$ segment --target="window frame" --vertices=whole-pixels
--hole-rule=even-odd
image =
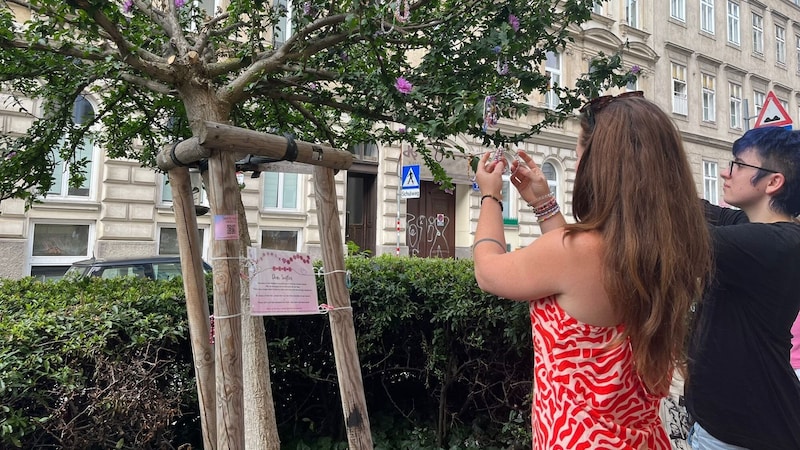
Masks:
[[[716,100],[715,95],[715,76],[701,72],[701,87],[702,109],[702,120],[705,122],[716,122],[716,113],[715,104]]]
[[[686,66],[672,62],[671,67],[672,112],[679,115],[688,116],[688,84],[686,79],[687,71]],[[683,89],[678,89],[681,85]],[[678,77],[682,74],[682,78]]]
[[[714,0],[700,0],[700,30],[707,33],[714,35],[715,34],[714,5]]]
[[[258,244],[259,248],[265,249],[264,244],[264,233],[272,231],[275,232],[294,232],[296,241],[295,243],[296,247],[295,249],[275,248],[268,248],[274,250],[279,250],[297,252],[301,252],[303,245],[303,229],[298,227],[288,227],[284,228],[274,227],[265,227],[259,229],[259,240]]]
[[[74,262],[90,258],[94,252],[94,244],[96,237],[96,224],[92,221],[63,221],[41,220],[35,220],[30,222],[30,237],[28,240],[28,249],[27,274],[32,275],[34,267],[64,267],[64,273]],[[74,227],[86,227],[86,253],[78,255],[65,255],[61,256],[53,255],[34,255],[36,244],[36,227],[40,225]]]
[[[262,210],[269,211],[296,212],[300,212],[302,207],[302,187],[303,185],[300,174],[288,172],[263,172],[261,175],[262,180],[261,187],[261,206]],[[284,190],[286,186],[286,180],[287,176],[292,176],[296,177],[295,195],[295,207],[283,207],[285,194]],[[276,206],[266,206],[266,194],[267,196],[266,186],[267,180],[273,175],[278,177],[276,192],[277,197],[276,202]]]
[[[157,225],[156,236],[156,254],[160,256],[171,256],[180,254],[179,247],[175,253],[162,253],[163,230],[175,230],[176,236],[176,246],[177,244],[177,226],[173,223],[165,223]],[[211,231],[209,226],[201,225],[197,229],[201,233],[199,237],[201,242],[201,254],[203,258],[207,258],[210,254],[211,245],[210,241]]]
[[[738,46],[741,42],[740,23],[740,7],[739,3],[729,0],[727,1],[727,41]]]
[[[99,149],[94,143],[91,135],[88,132],[85,136],[81,147],[76,149],[75,154],[76,159],[85,159],[89,160],[84,169],[85,180],[81,187],[76,189],[86,190],[86,195],[71,192],[74,188],[70,186],[71,168],[72,163],[63,159],[60,154],[60,147],[64,145],[64,139],[60,143],[59,148],[53,152],[54,158],[53,184],[43,200],[71,201],[82,202],[93,201],[97,195],[99,183],[98,168],[98,162],[100,153]],[[83,118],[77,117],[79,104],[90,107],[92,116],[96,110],[94,103],[81,93],[74,101],[72,116],[72,122],[77,126],[83,123]],[[59,171],[60,175],[56,176]]]
[[[743,129],[742,98],[742,87],[740,84],[729,82],[729,124],[730,128],[739,130]],[[738,96],[733,95],[738,93]]]
[[[752,26],[753,48],[753,52],[759,55],[764,55],[764,32],[763,15],[753,12],[751,16]]]
[[[561,79],[563,72],[563,59],[560,52],[555,52],[549,51],[545,53],[547,56],[545,62],[545,73],[549,76],[550,84],[550,90],[547,91],[545,95],[545,104],[547,108],[553,110],[557,108],[560,103],[560,100],[555,91],[555,86],[561,84]],[[551,66],[550,63],[551,60],[550,55],[552,55],[558,67]]]
[[[786,28],[778,24],[775,24],[775,30],[776,48],[775,46],[776,54],[776,63],[783,65],[787,64],[786,63]]]
[[[674,19],[686,23],[686,0],[671,0],[670,5],[670,17]]]
[[[702,160],[703,168],[703,198],[712,204],[719,205],[719,164],[715,161]]]
[[[625,0],[625,17],[627,25],[633,28],[639,29],[639,15],[638,0]]]

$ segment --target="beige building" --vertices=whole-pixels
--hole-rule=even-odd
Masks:
[[[732,142],[756,122],[756,116],[771,91],[794,121],[800,119],[797,84],[800,79],[800,3],[771,0],[769,4],[730,0],[661,0],[642,6],[638,0],[614,0],[596,5],[590,22],[572,30],[575,40],[558,54],[549,54],[544,68],[555,82],[567,85],[587,71],[590,61],[601,52],[608,55],[626,45],[624,67],[640,71],[639,81],[627,89],[642,91],[669,113],[682,132],[701,194],[714,203],[721,201],[720,172],[727,170]],[[86,146],[92,162],[85,186],[77,190],[66,185],[70,165],[60,164],[53,193],[26,212],[21,201],[4,200],[0,205],[0,251],[9,256],[0,260],[0,277],[58,277],[75,259],[177,254],[171,194],[163,174],[139,166],[137,161],[109,160],[101,148]],[[440,159],[457,186],[451,193],[440,190],[414,150],[406,146],[380,147],[371,143],[352,146],[357,161],[351,169],[336,175],[343,238],[374,254],[394,253],[427,257],[468,257],[479,210],[479,193],[474,190],[466,158]],[[258,246],[319,254],[319,232],[315,209],[313,179],[307,173],[265,172],[257,179],[243,173],[243,195],[251,238]],[[552,128],[521,145],[544,168],[565,214],[571,215],[570,199],[575,165],[576,123],[570,120],[562,126]],[[512,195],[505,195],[506,238],[511,248],[528,245],[540,232],[530,209]],[[2,133],[23,134],[32,120],[16,110],[4,95],[0,100]],[[208,214],[198,217],[205,259],[211,262],[212,216]],[[556,99],[549,95],[531,98],[534,112],[528,119],[535,120],[539,110],[555,106]],[[458,138],[454,142],[476,155],[488,150],[476,142]],[[89,108],[99,108],[90,96],[76,102],[76,120]],[[526,124],[501,118],[497,125],[503,132],[524,128]],[[402,166],[422,165],[419,177],[409,176]],[[419,185],[419,198],[406,198],[413,190],[415,180]],[[196,204],[204,205],[203,190],[197,189]],[[31,100],[28,110],[35,111],[41,106]]]

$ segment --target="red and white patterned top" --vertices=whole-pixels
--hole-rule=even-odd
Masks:
[[[530,312],[533,329],[535,387],[532,416],[533,450],[618,449],[670,450],[670,444],[658,412],[660,398],[649,394],[634,369],[631,347],[627,339],[612,347],[607,346],[622,334],[624,327],[600,327],[584,324],[566,314],[552,297],[531,302]]]

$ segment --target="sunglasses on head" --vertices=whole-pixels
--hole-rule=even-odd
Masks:
[[[585,115],[589,121],[590,125],[594,127],[595,121],[595,115],[608,105],[614,101],[634,97],[644,97],[643,91],[631,91],[629,92],[625,92],[615,96],[613,95],[605,95],[589,100],[579,111],[580,113]]]

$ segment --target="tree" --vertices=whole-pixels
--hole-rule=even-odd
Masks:
[[[71,182],[78,185],[83,177],[80,168],[88,162],[76,153],[88,135],[112,157],[128,157],[154,167],[156,153],[166,144],[191,137],[207,121],[228,123],[249,129],[291,134],[299,140],[325,143],[335,148],[347,148],[351,143],[409,141],[445,188],[450,186],[448,176],[431,155],[437,144],[456,134],[471,136],[490,146],[521,141],[571,116],[582,100],[609,86],[622,86],[635,75],[620,70],[622,53],[596,56],[593,70],[571,87],[552,84],[540,68],[548,51],[562,50],[576,26],[589,19],[593,0],[494,2],[441,0],[305,1],[287,10],[287,1],[232,0],[211,11],[202,6],[208,2],[180,0],[126,0],[120,3],[100,0],[2,0],[5,7],[0,13],[0,89],[19,100],[19,109],[36,117],[27,135],[4,137],[0,144],[0,199],[24,198],[29,204],[51,188],[56,161],[71,161]],[[536,112],[538,120],[524,132],[513,134],[485,130],[488,97],[498,115],[515,119]],[[94,116],[77,124],[72,119],[74,99],[89,93],[102,105]],[[527,97],[553,89],[561,100],[556,110],[531,111]],[[25,110],[24,98],[42,100],[42,112]]]

